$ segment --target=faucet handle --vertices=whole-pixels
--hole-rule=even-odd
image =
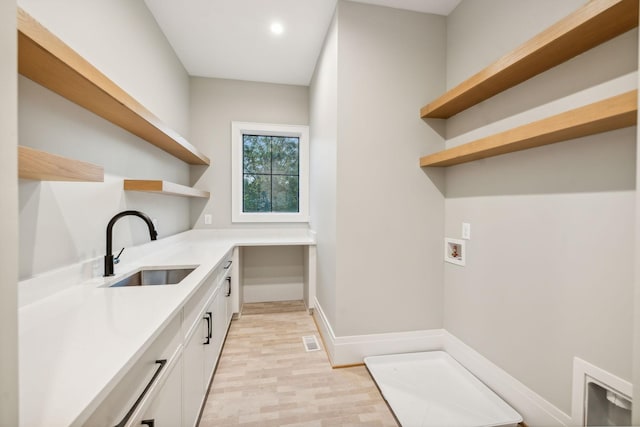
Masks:
[[[114,264],[118,264],[120,261],[120,256],[123,252],[125,248],[123,247],[118,254],[114,259]]]

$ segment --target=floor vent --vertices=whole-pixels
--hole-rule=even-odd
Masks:
[[[306,336],[302,337],[302,340],[304,345],[307,352],[320,350],[320,346],[318,341],[315,335],[310,335],[312,336]]]

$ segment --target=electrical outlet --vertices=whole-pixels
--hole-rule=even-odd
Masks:
[[[212,223],[212,215],[210,214],[205,214],[204,217],[204,224],[207,225],[211,225]]]
[[[470,240],[471,236],[471,227],[470,223],[462,223],[462,239],[469,240]]]

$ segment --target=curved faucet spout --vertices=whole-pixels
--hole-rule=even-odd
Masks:
[[[116,222],[121,218],[127,216],[136,216],[142,219],[147,225],[149,229],[150,239],[153,240],[157,240],[157,231],[156,231],[152,221],[149,216],[139,211],[131,210],[123,211],[115,215],[108,223],[106,231],[106,254],[104,258],[104,277],[113,276],[114,274],[114,260],[112,247],[113,229]]]

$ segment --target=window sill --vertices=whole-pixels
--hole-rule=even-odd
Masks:
[[[282,213],[284,214],[272,213],[258,214],[248,213],[250,214],[241,213],[233,215],[232,222],[237,223],[309,223],[309,218],[307,215],[295,214],[290,214]]]

